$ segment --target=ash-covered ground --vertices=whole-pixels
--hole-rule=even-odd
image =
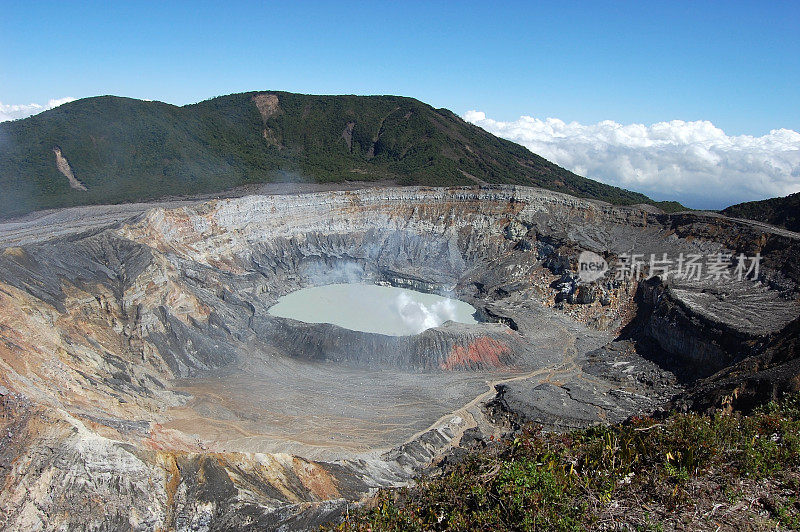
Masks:
[[[0,391],[3,397],[3,442],[0,452],[2,526],[22,528],[157,529],[304,528],[333,518],[378,487],[401,485],[459,443],[464,431],[497,437],[531,421],[558,431],[617,420],[663,407],[668,401],[685,406],[724,405],[733,406],[798,384],[790,368],[800,306],[797,299],[799,234],[706,213],[663,214],[651,207],[620,207],[537,189],[501,186],[445,189],[410,187],[264,195],[147,205],[69,209],[0,224]],[[479,324],[450,323],[410,336],[389,336],[276,317],[267,311],[281,296],[302,288],[344,282],[375,283],[455,295],[478,309]],[[664,278],[578,283],[576,256],[590,250],[612,263],[624,254],[761,254],[761,269],[756,279],[683,281]],[[757,359],[744,379],[730,369]],[[691,395],[702,378],[703,395]]]

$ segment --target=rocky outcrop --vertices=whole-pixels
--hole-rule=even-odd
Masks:
[[[671,406],[675,408],[708,411],[718,408],[747,412],[767,400],[778,399],[785,393],[796,393],[800,391],[800,321],[796,319],[778,333],[767,338],[763,348],[735,363],[694,384],[690,389],[680,394],[671,401]]]

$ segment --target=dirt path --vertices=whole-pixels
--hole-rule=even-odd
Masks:
[[[497,386],[511,382],[530,379],[542,375],[547,375],[541,382],[551,381],[558,375],[567,374],[579,369],[575,361],[577,354],[575,347],[575,339],[571,338],[564,347],[564,360],[559,364],[527,372],[523,374],[491,381],[487,383],[489,389],[482,393],[460,408],[448,414],[442,416],[435,422],[425,429],[418,432],[406,440],[405,444],[409,444],[429,431],[445,425],[456,416],[463,420],[453,437],[440,452],[441,455],[448,450],[459,445],[464,434],[467,430],[477,427],[479,423],[479,418],[484,418],[480,405],[486,402],[495,394]]]

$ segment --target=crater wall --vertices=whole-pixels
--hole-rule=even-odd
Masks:
[[[286,526],[301,528],[328,518],[379,486],[399,485],[458,442],[468,428],[496,434],[523,420],[563,429],[619,419],[656,408],[682,389],[678,378],[664,368],[664,359],[679,361],[685,382],[794,344],[786,338],[798,316],[798,234],[705,213],[665,214],[651,207],[620,207],[537,189],[514,187],[431,188],[407,187],[274,196],[252,196],[130,211],[118,222],[105,206],[96,223],[87,222],[90,210],[80,210],[82,233],[27,224],[23,244],[0,249],[0,382],[6,439],[1,451],[3,526],[46,529],[89,523],[90,528],[169,529]],[[459,297],[476,307],[484,322],[474,325],[447,324],[415,336],[391,337],[272,317],[267,310],[280,296],[303,287],[342,282],[386,283]],[[621,254],[760,253],[764,260],[759,280],[740,283],[684,283],[669,279],[601,281],[587,287],[574,281],[575,259],[582,249],[596,252],[612,262]],[[63,225],[77,211],[63,211]]]

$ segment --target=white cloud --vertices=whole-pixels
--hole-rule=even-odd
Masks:
[[[468,111],[462,118],[494,134],[526,146],[533,152],[577,173],[606,183],[641,192],[659,199],[676,199],[696,208],[721,208],[733,203],[784,195],[800,191],[800,133],[786,129],[776,129],[761,137],[745,135],[729,136],[709,121],[688,122],[677,120],[649,125],[637,124],[623,125],[610,120],[588,125],[575,122],[567,123],[555,118],[540,119],[524,116],[513,122],[495,121],[479,111]]]
[[[4,104],[0,101],[0,122],[18,119],[27,117],[75,100],[76,98],[68,97],[56,99],[50,99],[46,105],[34,103],[26,104]]]
[[[57,99],[50,99],[47,105],[47,109],[51,109],[61,105],[65,103],[68,103],[76,99],[72,97],[64,97]]]

